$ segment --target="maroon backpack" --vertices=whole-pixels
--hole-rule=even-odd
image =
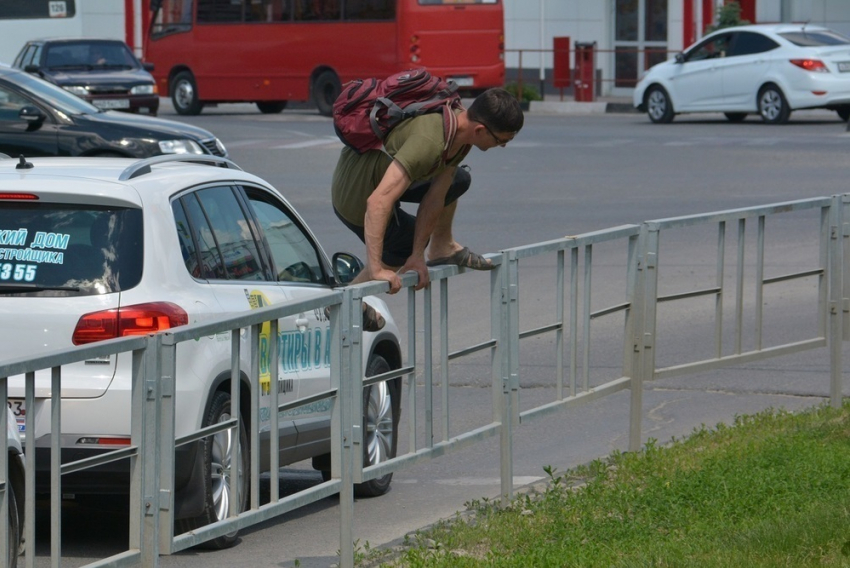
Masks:
[[[394,127],[402,121],[428,112],[443,111],[446,144],[443,155],[444,162],[456,132],[457,120],[453,109],[461,108],[460,96],[457,92],[457,85],[452,81],[446,82],[423,69],[414,69],[395,74],[383,80],[375,79],[355,80],[345,84],[333,107],[333,121],[335,130],[340,140],[358,153],[382,148],[384,139]]]

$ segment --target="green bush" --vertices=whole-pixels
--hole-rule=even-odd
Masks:
[[[533,86],[527,83],[523,83],[521,96],[518,96],[518,91],[519,85],[515,82],[511,82],[506,85],[505,88],[509,93],[518,98],[522,102],[538,101],[543,99],[542,98],[537,89]]]

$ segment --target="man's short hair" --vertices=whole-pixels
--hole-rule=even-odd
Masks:
[[[490,88],[474,99],[468,110],[468,117],[473,121],[482,123],[495,132],[506,133],[516,133],[522,128],[524,121],[524,116],[518,100],[511,94],[503,88]]]

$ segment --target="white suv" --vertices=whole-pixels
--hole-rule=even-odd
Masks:
[[[242,312],[254,308],[321,295],[350,278],[362,264],[353,256],[340,252],[331,263],[308,228],[276,189],[221,157],[162,156],[141,160],[110,158],[70,158],[12,159],[0,156],[0,316],[7,324],[0,327],[0,361],[126,335],[145,334]],[[62,379],[62,461],[95,455],[130,442],[130,356],[124,354],[63,367]],[[229,516],[228,506],[246,507],[249,492],[244,484],[237,497],[228,495],[230,467],[247,472],[250,462],[248,438],[242,435],[241,464],[230,464],[230,438],[224,433],[178,448],[176,459],[176,515],[180,532]],[[200,341],[181,343],[177,351],[176,435],[180,437],[231,416],[229,337],[215,336]],[[279,321],[279,405],[330,389],[329,323],[323,310]],[[311,458],[316,469],[329,470],[329,404],[314,403],[280,417],[280,465]],[[396,454],[400,385],[397,379],[367,388],[366,463],[376,463]],[[19,417],[29,411],[35,438],[37,492],[49,489],[49,375],[37,375],[35,409],[23,408],[23,378],[10,378],[10,407]],[[367,377],[401,367],[398,331],[382,300],[370,297],[369,303],[387,318],[383,329],[364,334],[363,346]],[[130,483],[127,460],[63,476],[63,494],[126,493]],[[268,436],[270,399],[261,374],[260,437]],[[391,475],[360,485],[360,495],[380,495],[389,489]],[[244,424],[250,424],[250,397],[245,384],[239,412]],[[234,544],[236,533],[218,538],[212,545],[222,547]],[[241,350],[247,378],[249,348]],[[267,364],[268,351],[261,350],[261,371]],[[264,454],[259,460],[266,468],[270,460]]]

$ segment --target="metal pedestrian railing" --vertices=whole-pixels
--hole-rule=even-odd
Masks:
[[[453,339],[452,286],[470,282],[483,289],[471,273],[452,265],[432,268],[430,287],[414,293],[415,273],[403,275],[407,303],[395,319],[405,322],[401,362],[391,371],[366,379],[361,323],[362,298],[387,291],[385,282],[343,288],[315,298],[254,310],[233,318],[177,328],[156,336],[124,338],[0,364],[0,393],[6,392],[8,376],[26,376],[26,408],[36,408],[35,373],[49,368],[52,378],[48,408],[53,432],[60,432],[62,366],[88,358],[133,354],[133,410],[131,445],[97,458],[61,464],[57,434],[51,448],[51,566],[61,565],[61,474],[129,457],[131,473],[129,548],[89,566],[155,566],[160,554],[170,554],[258,523],[333,494],[340,494],[340,566],[354,566],[354,485],[491,438],[500,437],[501,500],[513,498],[513,434],[527,422],[629,389],[629,451],[641,448],[644,385],[654,380],[688,375],[817,348],[829,349],[830,404],[840,406],[842,395],[842,340],[850,326],[848,293],[847,194],[756,207],[645,222],[509,249],[491,257],[496,267],[489,274],[489,313],[475,323],[482,340],[468,343]],[[268,324],[276,338],[279,318],[330,306],[331,377],[330,390],[277,407],[280,413],[304,404],[328,400],[331,410],[331,480],[283,497],[272,482],[268,502],[260,502],[259,363],[261,327]],[[242,427],[250,428],[250,501],[246,510],[225,520],[182,534],[174,534],[174,448],[228,430],[237,438]],[[232,365],[230,395],[234,409],[248,396],[250,419],[245,425],[236,417],[175,440],[176,356],[182,342],[229,333]],[[408,423],[396,456],[374,465],[364,465],[363,388],[387,380],[403,381],[403,412]],[[485,357],[493,412],[488,422],[464,427],[453,413],[450,389],[459,379],[458,362]],[[800,284],[804,311],[814,325],[771,335],[765,308],[771,288]],[[688,320],[709,335],[696,349],[671,356],[659,354],[659,348],[676,342],[660,315],[665,307],[684,305]],[[545,352],[545,370],[533,379],[552,387],[553,399],[530,403],[521,396],[533,373],[523,362],[523,349]],[[799,258],[785,271],[781,226],[790,222],[811,227]],[[667,245],[707,269],[688,289],[675,274],[677,256]],[[30,490],[25,498],[25,541],[35,543],[35,497]],[[268,436],[269,471],[278,471],[278,439]],[[34,455],[27,453],[27,487],[34,487]],[[271,365],[271,400],[277,400],[278,369]],[[26,447],[33,447],[31,415],[26,416]],[[34,547],[27,546],[24,565],[34,566]],[[242,368],[242,349],[249,349],[250,368]],[[277,429],[278,413],[271,412],[271,432]],[[7,503],[1,500],[0,515],[6,519]],[[248,376],[248,390],[240,388],[242,375]],[[272,342],[271,360],[277,360],[276,342]],[[231,491],[236,494],[238,478],[232,476]],[[7,543],[0,538],[0,558]]]

